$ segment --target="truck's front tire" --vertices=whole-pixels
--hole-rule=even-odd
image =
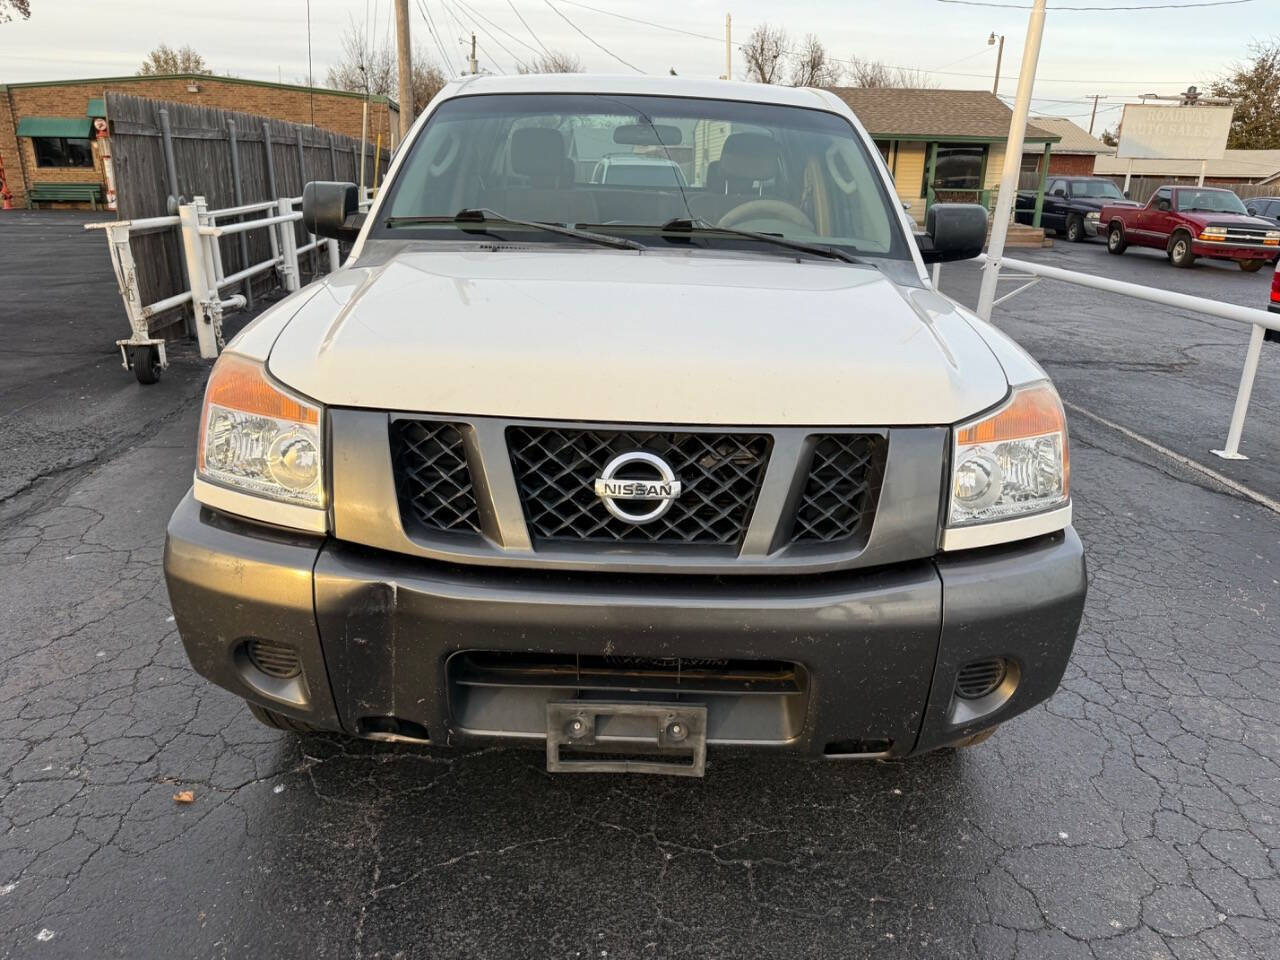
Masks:
[[[1175,267],[1188,268],[1196,262],[1196,256],[1192,251],[1192,244],[1190,236],[1184,233],[1175,233],[1172,238],[1167,251],[1169,260]]]
[[[1066,239],[1070,242],[1074,243],[1081,242],[1084,238],[1084,230],[1082,218],[1077,215],[1072,215],[1068,220],[1066,227]]]
[[[1108,252],[1114,255],[1119,255],[1124,253],[1127,247],[1127,243],[1124,237],[1123,228],[1118,224],[1111,224],[1108,230],[1107,237],[1107,248]]]
[[[1238,261],[1240,270],[1251,273],[1258,272],[1267,261],[1255,259],[1253,260],[1242,260]]]

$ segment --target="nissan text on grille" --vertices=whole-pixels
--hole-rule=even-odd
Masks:
[[[830,758],[893,758],[978,743],[1056,690],[1074,645],[1086,591],[1084,550],[1073,528],[1064,407],[1043,369],[1010,339],[932,288],[927,265],[978,256],[989,224],[982,205],[932,203],[921,233],[905,215],[879,152],[847,105],[829,91],[650,76],[470,76],[448,84],[415,125],[367,210],[352,183],[309,182],[302,200],[307,231],[351,245],[343,266],[269,308],[225,346],[204,393],[194,485],[170,519],[164,565],[175,619],[194,669],[247,701],[257,719],[283,729],[463,747],[497,741],[545,749],[548,770],[699,776],[727,745]]]

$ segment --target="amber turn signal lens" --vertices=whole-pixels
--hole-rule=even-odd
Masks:
[[[1046,383],[1017,389],[1009,405],[988,419],[957,430],[957,445],[964,446],[982,443],[996,443],[1033,437],[1058,432],[1065,432],[1065,415],[1056,391]]]

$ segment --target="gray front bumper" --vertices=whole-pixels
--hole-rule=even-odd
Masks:
[[[276,533],[212,513],[187,496],[170,521],[164,567],[176,621],[192,663],[203,676],[249,700],[323,728],[355,733],[369,729],[369,718],[394,716],[425,728],[435,743],[455,743],[479,735],[457,724],[446,663],[452,653],[474,650],[629,656],[780,659],[802,664],[809,681],[805,710],[777,736],[745,737],[729,718],[708,736],[712,744],[731,741],[819,755],[833,743],[887,742],[889,756],[931,750],[1005,720],[1052,695],[1062,676],[1076,636],[1086,590],[1082,544],[1072,529],[1024,543],[866,570],[784,577],[722,577],[506,570],[439,563],[318,538]],[[989,656],[1006,656],[1016,667],[1016,683],[993,709],[976,716],[952,695],[960,665]],[[251,636],[288,643],[300,650],[304,681],[286,692],[262,683],[239,652]]]

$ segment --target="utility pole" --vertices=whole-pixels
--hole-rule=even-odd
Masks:
[[[408,0],[395,0],[397,58],[399,111],[399,140],[407,137],[414,119],[413,87],[412,82],[413,76],[409,27]]]
[[[1005,148],[1001,179],[988,248],[988,257],[983,273],[976,312],[984,321],[989,321],[995,297],[996,287],[1020,172],[1023,145],[1043,33],[1046,11],[1046,0],[1035,0],[1030,15],[1008,138]]]
[[[1093,105],[1091,115],[1090,123],[1088,131],[1091,136],[1093,135],[1095,120],[1097,111],[1097,107],[1099,99],[1106,98],[1102,95],[1093,95]]]
[[[731,14],[726,13],[725,28],[725,72],[724,79],[728,80],[732,80],[732,43]]]
[[[1000,74],[1005,36],[1001,35],[998,36],[991,31],[988,41],[988,45],[995,45],[998,40],[997,60],[992,92],[997,95],[1000,78]]]
[[[471,43],[469,61],[470,74],[474,76],[479,74],[477,55],[477,46],[476,37],[474,33],[471,34]]]

